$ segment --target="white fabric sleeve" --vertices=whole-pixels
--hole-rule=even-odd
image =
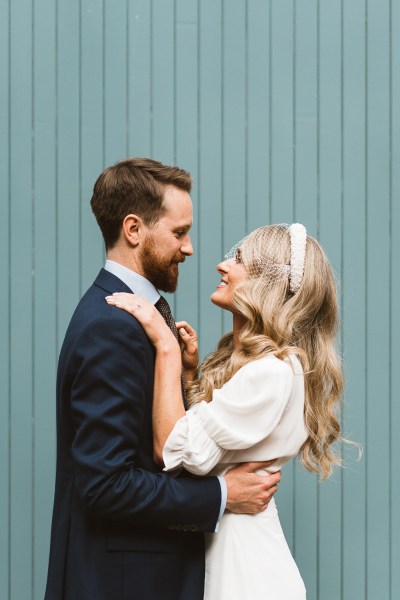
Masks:
[[[197,475],[205,475],[219,462],[227,451],[249,448],[267,437],[279,422],[292,390],[294,374],[290,365],[274,357],[267,357],[249,363],[243,367],[219,390],[214,390],[212,401],[208,403],[203,401],[192,406],[176,424],[168,438],[163,450],[165,470],[171,470],[181,467]]]

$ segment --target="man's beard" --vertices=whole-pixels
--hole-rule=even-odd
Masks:
[[[142,247],[142,262],[143,274],[156,288],[165,292],[175,292],[178,282],[179,271],[178,262],[184,262],[185,256],[178,252],[172,260],[164,258],[159,250],[158,250],[153,236],[148,235],[145,240]]]

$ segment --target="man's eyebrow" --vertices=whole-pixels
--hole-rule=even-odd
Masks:
[[[192,224],[187,224],[185,225],[178,226],[180,225],[178,225],[173,228],[174,233],[175,232],[180,231],[189,231],[192,226]]]

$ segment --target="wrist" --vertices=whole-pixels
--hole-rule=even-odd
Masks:
[[[180,361],[180,352],[179,348],[174,340],[167,339],[165,340],[161,340],[155,344],[155,348],[158,356],[163,357],[178,356]]]

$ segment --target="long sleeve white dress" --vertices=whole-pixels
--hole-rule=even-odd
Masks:
[[[163,456],[166,470],[174,470],[181,467],[197,475],[221,475],[239,462],[277,460],[269,470],[278,470],[298,453],[307,436],[304,420],[304,379],[302,366],[294,354],[282,361],[271,354],[244,365],[221,389],[214,390],[212,402],[198,402],[177,422],[164,447]],[[304,600],[306,596],[304,584],[284,537],[273,498],[265,511],[255,515],[240,515],[227,512],[223,515],[217,534],[206,534],[206,565],[205,600]]]

